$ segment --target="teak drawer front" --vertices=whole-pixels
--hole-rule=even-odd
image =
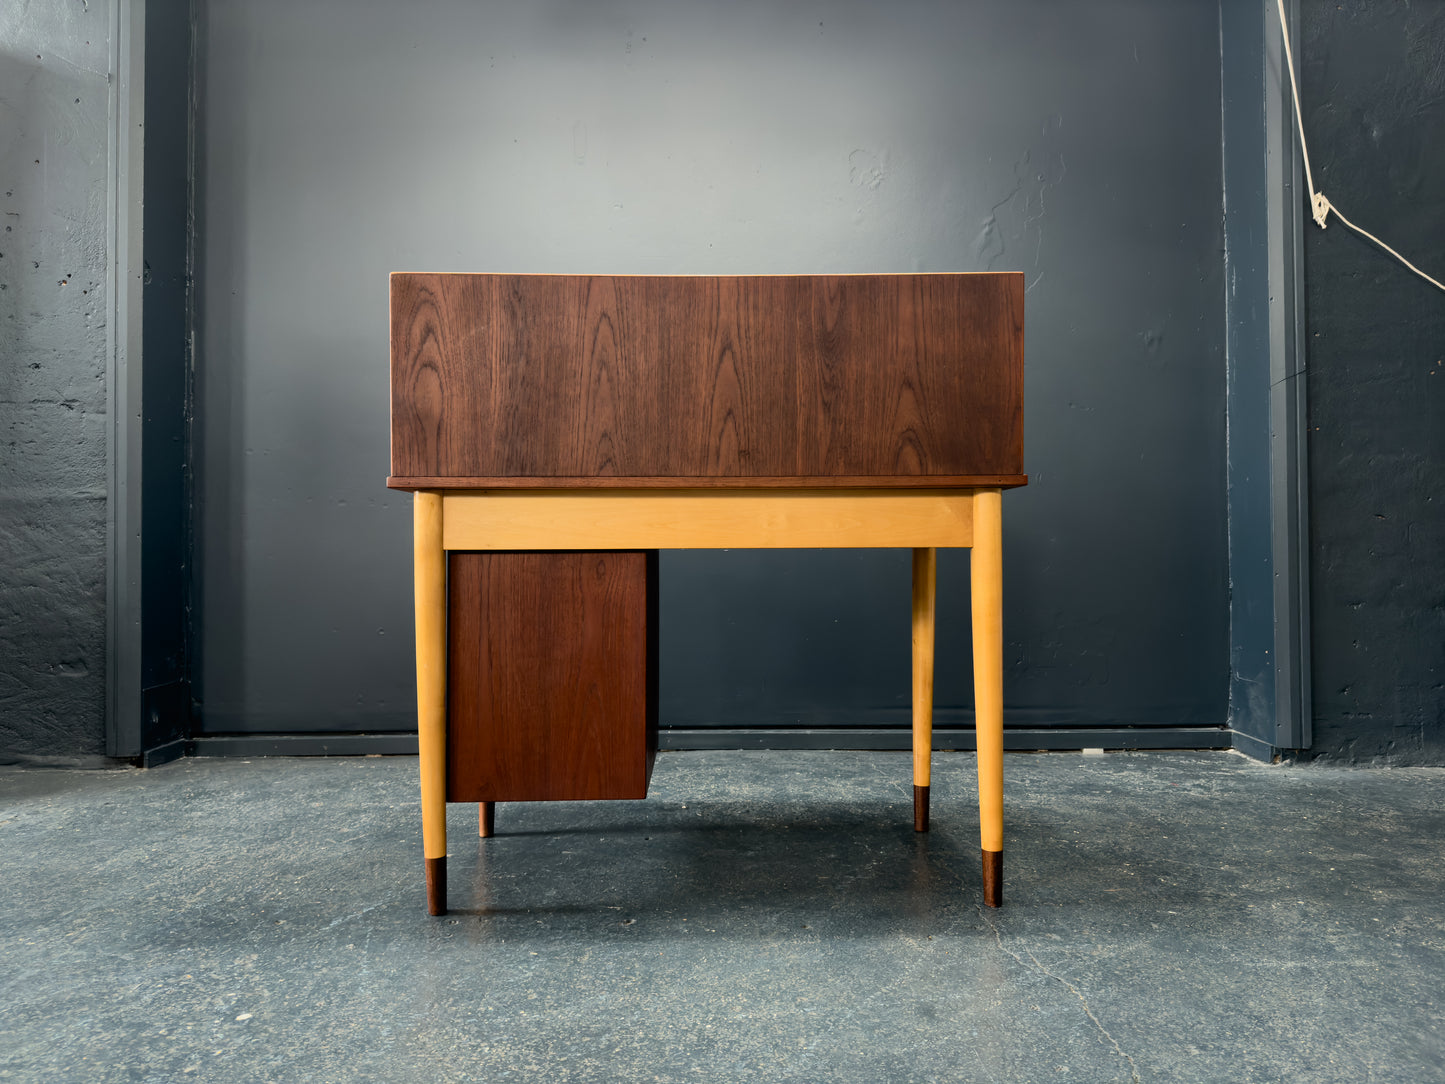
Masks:
[[[1009,273],[799,276],[632,276],[394,273],[391,278],[391,473],[395,486],[433,488],[461,479],[476,488],[509,480],[534,485],[664,484],[706,486],[756,478],[769,485],[811,486],[841,479],[852,485],[1011,485],[1023,483],[1023,275]]]
[[[657,662],[657,555],[656,551],[449,553],[448,601],[447,801],[517,801],[645,798],[656,748]]]

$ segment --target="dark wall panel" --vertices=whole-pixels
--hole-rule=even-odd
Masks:
[[[1316,756],[1362,761],[1445,764],[1445,295],[1333,219],[1325,232],[1308,225],[1305,242],[1310,380],[1312,608]],[[1445,6],[1305,1],[1302,5],[1302,97],[1316,184],[1352,221],[1384,239],[1439,279],[1445,276]]]
[[[568,3],[203,0],[200,54],[198,475],[201,693],[206,731],[408,728],[411,724],[410,503],[387,490],[387,274],[394,270],[715,273],[1018,270],[1026,274],[1026,464],[1033,484],[1005,497],[1006,702],[1017,721],[1224,723],[1228,692],[1219,39],[1218,4],[1099,0],[1082,3]],[[908,574],[901,554],[668,553],[662,559],[664,725],[901,722],[908,692]],[[945,717],[970,706],[966,555],[941,563],[938,702]]]
[[[1265,122],[1265,19],[1274,12],[1274,0],[1221,0],[1221,60],[1226,249],[1225,315],[1229,402],[1228,467],[1231,673],[1230,726],[1272,746],[1276,727],[1275,640],[1270,453],[1269,235]]]
[[[123,705],[122,712],[140,714],[141,747],[150,750],[187,735],[190,700],[187,634],[190,529],[188,375],[190,363],[188,316],[190,239],[191,6],[189,0],[147,0],[146,8],[143,251],[143,433],[141,450],[143,475],[140,705]]]

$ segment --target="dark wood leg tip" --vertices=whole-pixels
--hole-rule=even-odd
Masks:
[[[482,838],[487,838],[495,835],[495,802],[479,802],[480,807],[479,814],[479,833]]]
[[[987,906],[996,908],[1002,906],[1002,852],[982,850],[983,887],[984,901]]]
[[[930,787],[915,785],[913,789],[914,797],[914,826],[915,832],[929,832],[929,809]]]
[[[432,916],[441,916],[447,914],[446,856],[436,858],[425,858],[428,914]]]

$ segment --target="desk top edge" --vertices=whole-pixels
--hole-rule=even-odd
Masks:
[[[387,488],[410,491],[435,490],[610,490],[625,489],[648,490],[815,490],[856,489],[899,492],[947,489],[1017,488],[1028,484],[1028,475],[1006,475],[855,477],[613,477],[388,477]]]
[[[1024,271],[920,271],[898,272],[830,272],[724,273],[689,272],[685,273],[631,273],[595,271],[537,272],[463,271],[423,271],[414,269],[390,271],[388,277],[452,277],[622,279],[855,279],[967,277],[1024,277]]]

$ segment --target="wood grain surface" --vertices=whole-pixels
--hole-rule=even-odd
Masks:
[[[878,477],[855,476],[819,477],[732,476],[711,478],[646,477],[624,478],[610,476],[591,478],[561,476],[553,477],[483,478],[426,476],[389,476],[388,487],[403,490],[523,490],[588,489],[637,490],[690,488],[699,490],[818,489],[855,489],[904,488],[937,489],[1015,488],[1027,484],[1027,475],[933,475]]]
[[[881,490],[809,489],[729,490],[669,489],[620,489],[448,491],[443,494],[443,546],[449,550],[487,550],[807,548],[969,547],[972,543],[973,498],[967,493],[933,489]]]
[[[447,800],[492,802],[645,798],[657,744],[657,553],[645,552],[449,553],[449,623]]]
[[[577,276],[397,273],[391,277],[392,486],[432,489],[440,479],[467,486],[502,484],[675,484],[824,484],[833,478],[874,485],[938,484],[941,478],[994,478],[1000,486],[1022,482],[1023,276],[1017,273],[823,276]]]

